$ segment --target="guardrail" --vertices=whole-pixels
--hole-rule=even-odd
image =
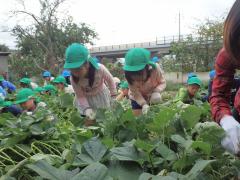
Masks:
[[[138,43],[122,44],[118,45],[106,46],[97,47],[93,47],[90,49],[91,53],[105,52],[118,51],[123,51],[127,50],[131,48],[139,47],[144,48],[154,48],[170,46],[170,44],[175,42],[184,41],[190,38],[197,42],[199,37],[197,36],[187,35],[183,35],[181,36],[165,36],[160,38],[156,38],[156,40],[154,41]],[[214,40],[210,38],[210,39],[207,40],[208,43],[210,43]],[[206,41],[205,42],[206,44]]]
[[[171,43],[176,42],[180,41],[179,40],[179,36],[168,36],[166,37],[156,38],[156,40],[154,41],[138,43],[123,44],[117,45],[108,46],[94,47],[89,50],[93,53],[95,52],[99,52],[116,51],[127,50],[131,48],[139,47],[146,48],[163,47],[167,45],[168,47]],[[180,39],[181,41],[186,39],[188,36],[186,35],[184,36],[180,36]]]

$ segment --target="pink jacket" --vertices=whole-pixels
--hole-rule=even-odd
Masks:
[[[87,96],[94,96],[96,95],[103,90],[106,89],[106,85],[107,85],[111,95],[116,95],[117,93],[116,86],[113,80],[113,76],[111,74],[105,66],[99,63],[100,69],[95,71],[95,79],[92,87],[89,86],[89,80],[85,78],[79,79],[79,81],[76,85],[72,79],[71,78],[71,83],[73,87],[78,102],[81,107],[84,107],[84,109],[89,108],[89,104],[87,98]]]
[[[134,83],[131,85],[129,85],[129,90],[130,88],[129,94],[129,98],[135,101],[141,106],[142,106],[149,103],[152,93],[157,92],[161,93],[166,87],[166,81],[164,77],[164,73],[159,64],[156,64],[156,69],[153,69],[153,70],[149,78],[146,82],[142,84],[138,84]]]

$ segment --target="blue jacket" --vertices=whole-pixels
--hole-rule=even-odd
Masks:
[[[4,96],[8,95],[7,94],[5,90],[0,86],[0,94],[2,94]]]
[[[6,89],[10,91],[11,92],[15,91],[16,89],[15,85],[8,81],[4,80],[0,83],[0,87],[1,85],[3,89]]]

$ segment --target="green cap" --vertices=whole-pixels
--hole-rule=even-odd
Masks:
[[[192,77],[188,80],[187,84],[190,85],[196,84],[197,85],[201,86],[201,80],[197,77]]]
[[[50,84],[47,85],[43,87],[44,89],[44,91],[50,91],[52,93],[56,93],[57,91],[57,89],[55,88],[56,87]]]
[[[53,80],[53,83],[62,83],[66,86],[67,86],[66,79],[62,76],[61,75],[59,76]]]
[[[66,49],[65,56],[66,58],[64,66],[65,69],[69,69],[78,68],[82,66],[86,61],[88,61],[97,69],[99,69],[99,65],[98,64],[90,55],[88,50],[84,45],[77,43],[73,43]]]
[[[4,101],[4,99],[0,97],[0,109],[4,108],[5,107],[11,106],[12,104],[12,102],[8,101]]]
[[[22,83],[29,85],[31,82],[32,81],[28,78],[23,78],[19,81]]]
[[[4,79],[4,78],[1,74],[0,76],[0,81],[3,81]]]
[[[147,50],[143,48],[133,48],[128,51],[125,57],[125,63],[123,69],[126,71],[139,71],[144,69],[146,65],[150,65],[156,68],[156,64],[155,63],[151,61],[150,54],[151,53]]]
[[[34,89],[34,92],[40,93],[44,91],[44,88],[42,87],[38,87]]]
[[[120,86],[121,89],[128,89],[129,87],[128,83],[129,82],[125,81],[121,83]]]
[[[19,90],[16,96],[16,100],[15,103],[18,104],[23,103],[31,99],[31,98],[35,98],[35,94],[34,91],[28,88],[24,88],[20,90]]]

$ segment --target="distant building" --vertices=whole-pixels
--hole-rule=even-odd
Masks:
[[[3,75],[7,80],[8,78],[8,57],[10,53],[11,52],[0,52],[0,74]]]

